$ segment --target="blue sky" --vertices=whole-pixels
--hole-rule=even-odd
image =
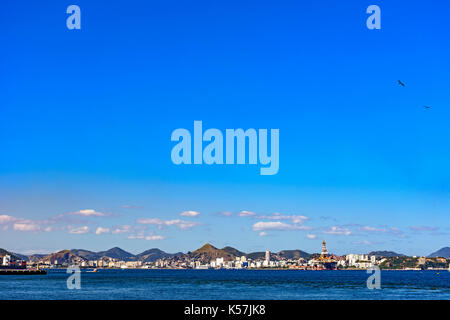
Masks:
[[[3,49],[0,53],[0,246],[21,253],[53,251],[66,248],[101,250],[117,246],[136,253],[155,246],[170,252],[193,250],[208,241],[219,247],[230,245],[245,251],[300,249],[310,252],[319,252],[321,239],[326,238],[330,251],[340,254],[385,249],[421,256],[450,244],[450,133],[448,129],[450,90],[450,34],[447,21],[450,4],[439,1],[322,1],[313,4],[299,1],[131,1],[69,1],[9,2],[3,5],[0,20]],[[280,129],[280,168],[277,175],[261,176],[257,165],[174,165],[170,159],[172,131],[178,128],[193,130],[193,120],[202,120],[204,128]],[[373,3],[381,6],[381,30],[367,30],[365,9]],[[81,6],[81,30],[66,29],[66,7],[72,3]],[[400,78],[407,87],[396,84]]]

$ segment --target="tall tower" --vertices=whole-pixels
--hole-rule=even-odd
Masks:
[[[327,257],[328,253],[327,254],[326,242],[324,239],[322,245],[322,249],[321,256],[323,257]]]
[[[268,249],[265,254],[265,259],[266,261],[270,261],[270,252]]]

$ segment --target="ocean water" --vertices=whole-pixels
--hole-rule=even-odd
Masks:
[[[379,299],[441,299],[450,300],[450,271],[381,271],[381,290],[368,290],[366,282],[370,275],[363,271],[311,271],[289,270],[108,270],[102,269],[96,273],[81,271],[81,290],[67,290],[66,280],[70,275],[63,270],[50,270],[46,276],[0,276],[0,299],[80,299],[89,300],[98,299],[103,300],[116,299],[214,299],[224,300],[233,299],[241,300],[256,299]]]

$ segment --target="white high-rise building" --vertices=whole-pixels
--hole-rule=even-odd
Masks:
[[[270,252],[268,249],[265,254],[265,259],[266,261],[270,261]]]
[[[216,265],[219,266],[223,265],[224,263],[224,259],[223,257],[221,258],[216,258]]]
[[[8,266],[10,265],[11,257],[10,255],[5,255],[3,258],[3,264],[4,266]]]

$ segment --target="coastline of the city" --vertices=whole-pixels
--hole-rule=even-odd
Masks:
[[[245,253],[234,248],[230,247],[219,249],[208,243],[195,251],[184,253],[180,252],[171,254],[156,248],[150,249],[136,255],[132,254],[117,247],[101,252],[94,252],[81,249],[63,250],[49,254],[36,254],[28,256],[10,252],[4,249],[0,249],[0,270],[40,270],[66,268],[70,266],[77,266],[83,269],[93,269],[95,273],[100,269],[153,269],[157,270],[174,269],[192,269],[196,270],[215,269],[285,270],[365,270],[377,267],[384,270],[418,271],[429,270],[450,270],[450,247],[445,247],[427,256],[408,256],[390,251],[374,251],[366,254],[352,253],[344,255],[338,255],[328,252],[325,239],[322,243],[321,252],[312,254],[299,250],[283,250],[275,253],[268,250],[264,252]]]
[[[34,300],[50,299],[79,300],[102,300],[106,299],[129,300],[278,300],[319,300],[323,299],[348,300],[376,300],[380,299],[403,300],[450,300],[449,264],[450,258],[444,257],[450,248],[444,248],[426,257],[407,256],[391,251],[381,251],[358,254],[337,255],[329,253],[324,240],[321,251],[312,254],[299,250],[266,251],[245,253],[231,247],[219,249],[208,243],[191,252],[170,254],[156,248],[147,250],[139,254],[133,254],[116,247],[105,251],[95,252],[81,249],[63,250],[45,255],[23,256],[1,249],[0,271],[3,289],[0,293],[0,299],[15,300],[29,299]],[[77,285],[79,290],[69,290]],[[369,290],[375,288],[382,290]]]

